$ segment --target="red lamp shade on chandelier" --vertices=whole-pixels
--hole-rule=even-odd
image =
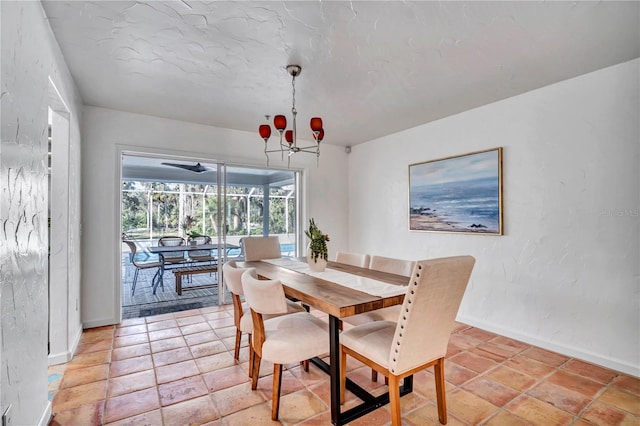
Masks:
[[[291,145],[294,141],[293,135],[293,131],[291,130],[287,130],[285,133],[285,140]]]
[[[287,121],[286,117],[283,115],[276,115],[274,118],[274,127],[281,133],[286,129]]]
[[[322,119],[319,117],[312,117],[310,121],[310,126],[313,132],[316,132],[322,130],[323,126]]]
[[[264,124],[259,126],[259,132],[260,136],[264,139],[265,143],[267,142],[271,135],[271,128],[268,124]]]

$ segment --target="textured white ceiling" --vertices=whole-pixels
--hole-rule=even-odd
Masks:
[[[323,116],[327,144],[353,145],[640,56],[640,2],[363,2],[359,1],[241,2],[182,1],[43,1],[45,12],[86,104],[204,124],[256,132],[266,114],[291,113],[291,80],[284,68],[291,63],[302,65],[302,74],[295,82],[300,135],[307,131],[310,116]]]

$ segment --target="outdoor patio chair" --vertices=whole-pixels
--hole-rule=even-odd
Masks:
[[[140,261],[136,260],[137,246],[134,241],[126,240],[121,241],[128,246],[130,250],[130,257],[131,263],[136,267],[133,280],[131,293],[132,297],[134,296],[138,277],[140,269],[147,269],[158,268],[152,280],[152,288],[155,280],[159,278],[161,263],[160,261]]]
[[[207,263],[211,265],[217,264],[217,258],[213,255],[211,250],[197,250],[188,252],[188,261],[195,263]],[[207,236],[199,236],[195,237],[189,237],[186,244],[192,244],[194,241],[196,245],[211,244],[211,237]],[[191,280],[193,276],[189,275],[189,280]]]
[[[188,255],[190,260],[196,262],[216,262],[216,257],[212,255],[211,250],[197,250],[195,251],[190,251]],[[196,245],[211,244],[211,238],[208,236],[198,236],[196,237],[189,237],[187,241],[188,244],[195,242]]]
[[[184,255],[184,251],[180,250],[181,251],[170,252],[166,252],[162,253],[165,264],[173,264],[182,263],[186,260]],[[184,238],[176,236],[167,236],[159,238],[158,242],[158,246],[178,246],[186,244]]]

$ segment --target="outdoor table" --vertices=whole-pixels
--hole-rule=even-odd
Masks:
[[[187,252],[193,251],[216,250],[219,248],[218,244],[203,244],[199,245],[189,245],[167,246],[152,246],[148,248],[148,251],[159,255],[161,264],[159,278],[153,286],[153,294],[155,295],[158,286],[163,284],[163,276],[165,268],[165,263],[163,254],[169,252],[176,252],[180,251]],[[220,244],[220,248],[226,251],[241,248],[238,246],[230,243]]]

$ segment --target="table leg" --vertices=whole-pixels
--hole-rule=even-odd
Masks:
[[[181,281],[182,277],[182,274],[178,273],[176,273],[175,276],[175,282],[176,292],[180,297],[182,294],[182,285]]]
[[[340,365],[339,342],[339,328],[340,322],[339,318],[329,315],[330,356],[330,384],[331,406],[331,421],[333,425],[340,425]]]
[[[160,267],[159,276],[157,281],[153,287],[153,295],[155,295],[157,290],[157,288],[160,284],[164,289],[163,281],[164,267],[164,258],[161,253],[160,255],[159,253],[160,263]]]

